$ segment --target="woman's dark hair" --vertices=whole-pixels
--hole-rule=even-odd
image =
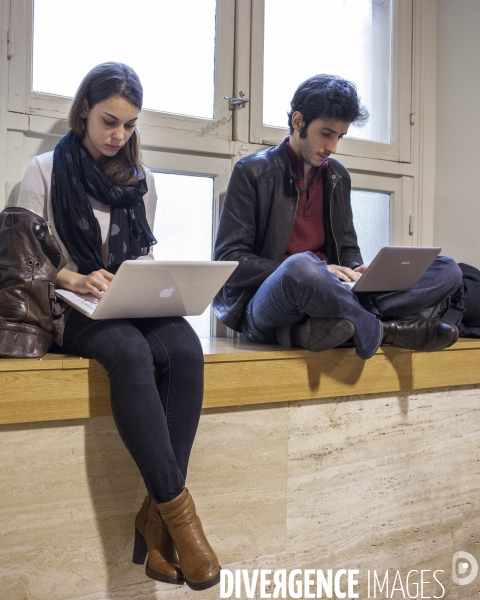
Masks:
[[[69,125],[75,135],[82,139],[85,133],[81,115],[84,110],[84,100],[87,100],[89,108],[113,96],[120,96],[132,104],[140,111],[143,103],[143,89],[137,74],[132,68],[122,63],[108,62],[96,66],[85,76],[76,93],[70,110],[68,119]],[[99,164],[111,182],[116,185],[132,185],[145,176],[145,172],[140,160],[140,141],[138,132],[135,128],[129,140],[114,157],[104,157],[100,160]]]
[[[300,137],[306,137],[306,131],[310,123],[316,119],[320,119],[341,121],[359,126],[365,125],[369,117],[368,111],[360,102],[355,84],[340,77],[333,75],[320,74],[311,77],[302,83],[297,89],[291,102],[291,110],[288,114],[288,123],[291,133],[293,133],[292,120],[293,113],[297,111],[302,113],[304,124],[300,132]]]

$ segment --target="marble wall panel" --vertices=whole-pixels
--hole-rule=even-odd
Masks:
[[[256,569],[360,569],[360,598],[367,598],[367,570],[399,572],[404,580],[409,570],[444,570],[445,599],[458,600],[479,597],[480,576],[469,586],[455,586],[451,577],[451,557],[458,549],[472,553],[480,563],[480,466],[479,388],[326,400],[268,406],[204,411],[193,451],[188,483],[208,535],[226,569]],[[146,492],[133,462],[125,450],[110,417],[55,424],[0,427],[1,468],[0,473],[0,600],[173,600],[190,597],[205,600],[219,598],[219,587],[199,593],[181,587],[153,582],[145,577],[142,568],[131,563],[134,515]],[[439,595],[439,587],[429,586],[425,595]]]
[[[144,497],[144,486],[134,463],[121,442],[111,416],[64,423],[0,427],[0,451],[2,456],[0,478],[2,493],[0,499],[0,600],[56,600],[98,593],[102,598],[116,600],[119,589],[142,583],[149,589],[154,585],[144,575],[143,568],[131,563],[134,517]],[[211,542],[223,563],[233,559],[279,551],[285,548],[286,494],[287,405],[263,409],[215,411],[206,412],[202,417],[192,457],[187,484],[191,490]],[[170,594],[172,586],[166,586]]]
[[[452,556],[457,550],[465,550],[480,559],[480,433],[479,428],[480,394],[477,388],[396,396],[350,398],[348,402],[342,400],[292,403],[290,407],[287,540],[287,553],[315,552],[320,556],[332,557],[323,563],[317,560],[317,568],[341,568],[328,566],[332,560],[343,568],[381,569],[444,569],[455,594],[447,597],[460,598],[473,591],[454,586],[450,577]]]
[[[118,575],[123,585],[144,579],[143,574],[125,561],[130,554],[133,534],[132,519],[144,493],[143,485],[132,460],[123,446],[110,417],[76,422],[0,428],[1,468],[0,530],[2,535],[0,567],[0,586],[3,600],[31,599],[55,599],[108,587],[111,578]]]
[[[204,411],[192,454],[187,484],[194,498],[206,532],[221,561],[227,563],[255,556],[275,553],[284,550],[286,545],[286,500],[288,408],[286,404],[250,407]]]
[[[390,594],[397,569],[406,594],[418,597],[418,574],[412,573],[407,586],[408,571],[425,571],[424,597],[439,596],[453,600],[478,598],[480,587],[479,579],[467,586],[455,586],[451,576],[452,554],[459,549],[470,552],[480,561],[478,449],[479,390],[472,389],[398,396],[367,397],[329,402],[292,403],[289,408],[290,422],[289,427],[287,551],[223,565],[232,571],[236,569],[272,569],[359,569],[357,592],[362,599],[373,596],[373,569],[377,571],[380,582],[389,573],[389,596],[376,590],[375,598],[404,598],[397,581],[395,594]],[[116,590],[118,600],[133,598],[172,600],[192,596],[187,588],[170,588],[156,584],[143,583]],[[206,600],[220,597],[217,587],[194,596]],[[103,600],[104,596],[96,595],[77,600]],[[444,589],[432,577],[433,570],[444,570],[436,574]],[[368,570],[372,587],[368,596]],[[240,597],[247,599],[243,586]]]
[[[344,549],[339,553],[329,552],[322,554],[316,547],[302,552],[285,552],[223,565],[234,574],[236,569],[246,569],[251,580],[254,569],[270,569],[270,584],[266,586],[266,592],[273,595],[275,588],[273,577],[274,571],[281,569],[287,571],[287,577],[294,568],[302,570],[302,575],[296,577],[296,581],[302,581],[306,569],[315,570],[322,569],[327,576],[327,569],[332,569],[334,574],[340,569],[358,569],[359,573],[354,576],[358,582],[354,589],[360,599],[376,598],[380,600],[392,599],[440,597],[449,600],[472,600],[479,597],[479,587],[474,583],[463,587],[454,585],[448,567],[444,573],[437,572],[433,578],[433,569],[442,568],[443,560],[441,554],[443,545],[448,543],[448,539],[439,536],[432,550],[425,547],[422,561],[417,562],[415,568],[419,571],[423,570],[423,594],[420,574],[412,572],[412,566],[408,558],[402,562],[398,561],[395,569],[391,566],[377,569],[376,576],[381,586],[374,584],[375,577],[371,565],[366,565],[364,559],[359,557],[354,548]],[[195,598],[199,600],[217,600],[220,596],[220,586],[201,592],[193,592],[186,586],[180,587],[151,582],[145,582],[105,592],[101,592],[73,598],[68,600],[135,600],[178,600],[186,598]],[[259,581],[254,596],[247,596],[243,582],[238,597],[234,591],[231,597],[243,600],[252,597],[256,600],[262,599]],[[416,543],[413,539],[410,543],[405,543],[401,552],[406,557],[409,553],[417,551]],[[346,577],[342,576],[340,583],[340,591],[347,593]],[[381,593],[380,588],[385,582],[385,568],[388,568],[388,582]],[[451,555],[446,552],[444,559],[451,562]],[[375,544],[371,544],[372,557],[375,552]],[[309,590],[315,594],[317,590],[315,585]],[[287,591],[286,598],[293,598]],[[303,593],[302,598],[308,597]]]
[[[192,591],[187,585],[181,586],[174,586],[150,580],[144,582],[110,590],[100,591],[90,594],[69,598],[64,600],[181,600],[187,599],[203,600],[218,600],[220,596],[220,586],[218,585],[203,591]],[[261,566],[257,558],[224,565],[224,568],[228,568],[233,572],[237,569],[248,569],[250,577],[253,569],[268,568]],[[242,586],[240,600],[247,600],[248,596]],[[278,556],[282,557],[284,555],[271,555],[276,560]],[[254,597],[255,599],[260,598],[258,592]]]

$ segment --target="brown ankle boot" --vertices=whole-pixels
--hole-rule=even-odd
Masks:
[[[201,523],[196,513],[195,505],[191,496],[185,487],[180,495],[168,502],[157,504],[160,515],[165,523],[177,549],[180,565],[188,586],[194,590],[204,590],[217,584],[220,580],[220,568],[217,557],[206,539]]]
[[[183,585],[186,581],[180,569],[174,544],[165,524],[159,514],[155,501],[148,495],[144,501],[142,506],[135,519],[135,538],[133,560],[134,564],[144,564],[146,556],[148,551],[148,558],[145,571],[147,576],[158,581],[179,585]]]

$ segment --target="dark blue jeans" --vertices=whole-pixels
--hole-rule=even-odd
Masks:
[[[110,379],[111,401],[113,415],[122,440],[138,466],[148,491],[157,503],[171,500],[180,494],[184,487],[189,458],[200,416],[203,394],[204,359],[199,339],[189,324],[182,318],[168,318],[94,321],[74,309],[66,320],[63,351],[96,359],[104,366]]]
[[[337,277],[328,271],[327,264],[309,251],[291,256],[261,285],[247,306],[242,323],[242,334],[247,340],[263,343],[276,343],[275,331],[278,326],[302,322],[309,317],[343,318],[352,322],[355,328],[354,338],[357,354],[364,359],[370,358],[377,350],[382,340],[382,326],[378,314],[384,321],[412,316],[453,294],[462,284],[462,272],[454,260],[448,257],[438,257],[427,270],[414,287],[405,291],[356,295],[342,285]]]

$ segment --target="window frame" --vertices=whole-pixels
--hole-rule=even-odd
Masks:
[[[153,172],[164,173],[172,173],[193,176],[209,176],[214,178],[213,195],[212,244],[212,250],[221,210],[221,204],[227,188],[233,164],[229,158],[213,157],[174,153],[151,149],[142,151],[144,164]],[[211,316],[211,337],[226,337],[228,333],[227,327],[220,322],[210,306]]]
[[[338,151],[339,155],[353,156],[411,163],[411,129],[412,59],[413,11],[412,0],[393,0],[392,55],[392,143],[381,143],[345,137]],[[252,0],[251,78],[250,94],[251,98],[250,111],[250,143],[276,145],[281,142],[288,133],[288,129],[263,125],[263,61],[265,6],[265,0]]]
[[[139,120],[140,126],[151,126],[188,135],[203,136],[228,140],[232,140],[232,114],[228,101],[223,100],[223,96],[231,96],[233,87],[235,5],[231,0],[217,0],[216,7],[215,65],[214,86],[214,115],[212,119],[208,119],[144,109]],[[8,64],[8,91],[7,106],[9,111],[31,115],[66,119],[72,98],[31,91],[33,42],[34,0],[10,0],[10,29],[14,32],[15,50]]]
[[[390,245],[395,246],[410,246],[415,245],[416,240],[412,230],[413,208],[413,178],[406,176],[394,177],[350,171],[351,179],[351,186],[352,190],[369,191],[390,194]]]

